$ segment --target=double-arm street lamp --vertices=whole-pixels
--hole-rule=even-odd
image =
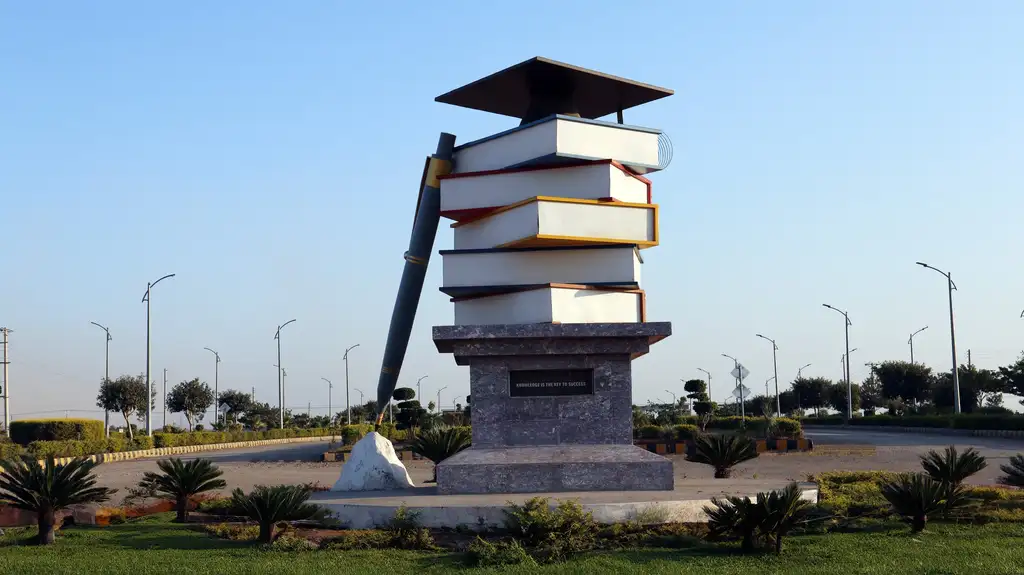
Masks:
[[[954,317],[953,308],[953,291],[957,289],[955,284],[951,278],[951,273],[940,270],[923,262],[915,262],[920,266],[937,272],[945,277],[947,281],[949,304],[950,329],[952,364],[952,379],[954,391],[954,401],[955,413],[961,413],[961,405],[955,337]]]

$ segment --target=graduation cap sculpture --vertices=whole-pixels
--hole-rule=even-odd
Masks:
[[[640,175],[665,168],[671,156],[671,145],[661,131],[624,125],[622,111],[672,95],[673,91],[536,56],[437,97],[434,101],[521,119],[519,127],[456,147],[454,135],[442,132],[435,153],[426,159],[405,265],[390,325],[378,386],[378,424],[382,421],[395,389],[408,344],[439,220],[442,215],[459,220],[472,214],[472,221],[459,221],[455,225],[466,225],[461,235],[457,229],[455,252],[472,243],[479,252],[509,252],[508,248],[583,248],[612,243],[648,247],[657,244],[657,207],[649,202],[649,182]],[[535,180],[519,188],[529,194],[534,183],[541,186],[553,167],[592,170],[591,175],[604,177],[605,172],[625,173],[630,182],[638,181],[645,187],[646,199],[640,198],[637,183],[618,191],[602,190],[597,198],[550,198],[546,201],[499,200],[502,194],[486,188],[492,184],[485,177],[513,173]],[[613,238],[586,237],[570,229],[524,230],[499,230],[512,239],[505,245],[490,245],[473,231],[493,224],[484,220],[490,215],[513,209],[561,209],[578,213],[567,220],[594,217],[608,218],[607,208],[620,207],[627,222],[610,231]],[[594,284],[636,287],[635,279],[600,282],[554,277],[549,284],[509,286],[504,293],[525,293],[531,290],[594,289]],[[441,181],[475,185],[474,200],[493,203],[481,206],[442,206]],[[505,323],[518,323],[515,314],[494,312],[485,297],[472,305],[477,312],[460,311],[460,302],[456,300],[456,324],[505,317]],[[644,310],[642,290],[631,289],[640,299],[637,318],[642,321]],[[505,286],[480,286],[480,294],[501,292]],[[637,202],[606,202],[618,194],[635,198]],[[614,113],[618,124],[596,120]],[[568,254],[580,254],[589,250],[564,250]],[[559,313],[552,308],[545,317]]]

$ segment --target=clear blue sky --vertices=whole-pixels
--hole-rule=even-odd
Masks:
[[[950,367],[948,322],[944,279],[913,264],[920,259],[954,272],[960,356],[990,369],[1013,360],[1024,346],[1024,267],[1021,262],[1024,173],[1024,4],[1015,1],[725,2],[656,2],[637,9],[615,2],[401,4],[323,2],[95,3],[0,1],[0,325],[10,326],[14,416],[51,410],[91,409],[103,367],[103,334],[90,320],[112,328],[111,369],[115,375],[145,370],[145,282],[176,272],[153,291],[153,378],[168,367],[170,383],[193,377],[213,380],[212,347],[221,353],[221,387],[255,388],[258,399],[276,403],[275,325],[296,317],[283,336],[289,407],[327,405],[326,376],[336,381],[335,408],[344,402],[342,350],[352,343],[351,382],[370,396],[374,392],[422,167],[442,130],[464,142],[513,126],[514,120],[432,102],[436,95],[537,54],[675,89],[673,97],[627,112],[627,122],[665,129],[675,144],[675,160],[654,178],[654,198],[662,207],[662,246],[644,252],[650,319],[672,321],[675,334],[635,363],[635,401],[643,403],[710,369],[716,400],[724,397],[731,363],[719,354],[734,354],[749,367],[755,392],[771,374],[771,349],[755,332],[777,338],[782,382],[807,362],[806,375],[841,377],[842,317],[820,307],[824,301],[851,311],[854,380],[866,375],[865,362],[908,357],[907,335],[926,324],[932,327],[916,339],[917,357],[941,370]],[[453,308],[440,292],[440,258],[434,255],[400,384],[411,385],[423,374],[425,395],[446,384],[445,405],[468,394],[468,371],[433,349],[429,326],[452,322]],[[451,247],[451,231],[443,226],[434,248]]]

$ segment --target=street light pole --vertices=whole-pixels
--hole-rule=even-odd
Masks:
[[[812,365],[811,363],[808,363],[798,369],[797,379],[801,379],[802,377],[802,370]]]
[[[150,362],[151,350],[150,346],[151,304],[151,291],[153,287],[161,281],[168,278],[174,277],[177,274],[169,274],[147,284],[147,289],[141,301],[147,304],[146,313],[146,366],[147,404],[146,421],[147,435],[152,437],[152,383],[150,377]]]
[[[929,328],[926,326],[910,334],[909,338],[908,343],[910,347],[910,352],[911,364],[915,363],[914,357],[914,353],[913,340],[914,336]]]
[[[215,358],[215,383],[214,404],[215,416],[214,420],[215,424],[220,422],[219,397],[219,364],[221,361],[219,353],[208,347],[204,347],[204,349],[214,354]]]
[[[674,393],[668,390],[664,390],[668,393],[673,396],[673,406],[677,405],[678,400],[678,396]]]
[[[947,279],[949,304],[950,329],[952,364],[952,377],[954,392],[955,413],[961,413],[961,403],[955,337],[954,317],[953,308],[953,291],[957,289],[951,277],[951,272],[944,272],[923,262],[915,262],[920,266],[930,269],[939,273]]]
[[[852,324],[846,311],[841,310],[828,304],[821,304],[825,307],[843,315],[844,319],[846,357],[848,357],[850,352],[849,343],[849,328]],[[845,361],[844,373],[846,380],[848,395],[848,410],[846,415],[847,423],[852,417],[852,385],[850,379],[849,361]]]
[[[283,369],[281,361],[281,348],[280,333],[282,328],[296,321],[296,319],[292,319],[278,326],[274,338],[277,342],[277,351],[278,361],[277,365],[278,371],[279,405],[279,425],[282,430],[284,427],[284,412],[285,408],[284,404]]]
[[[105,369],[104,382],[109,382],[109,343],[112,339],[108,328],[95,322],[90,322],[91,324],[103,329],[106,335],[105,340]],[[105,437],[109,437],[109,411],[105,410],[104,414]]]
[[[322,380],[328,383],[329,396],[328,407],[329,426],[333,426],[332,394],[333,384],[329,379],[321,377]],[[348,424],[351,424],[350,420]]]
[[[421,381],[424,379],[429,377],[430,376],[426,375],[421,377],[417,380],[416,386],[417,390],[416,391],[416,397],[420,400],[422,400],[421,385]]]
[[[711,382],[712,376],[710,372],[706,370],[701,368],[697,368],[697,370],[702,372],[706,374],[708,379],[707,388],[707,393],[709,402],[713,401],[712,400],[711,393]]]
[[[775,384],[775,395],[777,416],[781,418],[781,405],[778,388],[777,365],[777,354],[778,346],[774,340],[761,334],[756,334],[757,337],[767,340],[773,345],[773,365]],[[766,389],[766,396],[767,394],[767,387]]]
[[[355,344],[345,350],[343,357],[345,364],[346,399],[347,424],[351,426],[351,409],[349,397],[349,380],[348,357],[349,351],[359,346],[359,344]]]
[[[364,403],[364,393],[359,389],[355,389],[360,395],[360,405],[363,405]]]
[[[849,354],[853,354],[851,353],[858,351],[859,348],[854,348],[848,352],[848,354],[843,354],[841,357],[841,363],[843,367],[843,374],[845,378],[849,372],[849,364],[848,366],[849,358]]]
[[[741,418],[744,423],[745,421],[745,397],[743,397],[742,388],[742,381],[739,376],[740,373],[738,360],[734,357],[723,353],[721,355],[734,361],[734,368],[737,373],[735,377],[736,381],[736,389],[740,391],[740,397],[737,399],[740,404]]]
[[[443,386],[445,387],[440,388],[437,393],[437,410],[439,415],[440,415],[442,411],[441,406],[441,392],[446,389],[447,389],[447,386]]]

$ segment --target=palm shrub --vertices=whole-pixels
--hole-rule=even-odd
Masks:
[[[952,485],[961,485],[966,478],[979,472],[987,467],[987,463],[984,457],[973,448],[968,448],[963,454],[959,454],[954,445],[945,448],[944,453],[940,454],[933,450],[921,456],[921,463],[924,470],[933,480]]]
[[[903,517],[909,522],[913,533],[921,532],[925,527],[929,516],[938,513],[947,513],[965,505],[969,502],[964,486],[936,481],[927,474],[902,474],[894,480],[885,482],[880,485],[881,492],[897,514]]]
[[[461,451],[471,446],[471,430],[466,427],[437,426],[428,429],[424,429],[417,433],[411,444],[411,451],[432,461],[435,465],[433,479],[436,483],[436,467],[439,463]]]
[[[177,522],[185,522],[188,518],[190,498],[200,493],[226,488],[226,482],[219,478],[224,474],[210,459],[199,458],[184,462],[179,458],[170,458],[156,462],[162,473],[146,472],[140,484],[141,488],[175,501]]]
[[[782,539],[796,526],[807,522],[807,518],[814,506],[808,501],[802,498],[799,487],[795,482],[789,484],[786,488],[772,492],[767,498],[764,505],[767,512],[762,525],[762,531],[773,539],[776,554],[780,554],[782,549]]]
[[[308,486],[285,485],[271,486],[257,486],[248,494],[237,488],[232,493],[232,505],[241,510],[247,516],[259,524],[258,542],[266,544],[272,543],[274,538],[274,527],[277,522],[310,519],[319,513],[320,509],[317,505],[307,503],[312,492]]]
[[[1024,488],[1024,455],[1018,454],[1009,458],[1009,464],[1000,466],[1001,471],[1006,474],[998,479],[1000,483],[1006,485]]]
[[[738,435],[728,434],[707,434],[698,436],[694,439],[695,449],[693,454],[686,457],[688,461],[709,465],[714,467],[714,478],[729,478],[733,467],[741,463],[758,457],[755,445],[750,439]]]
[[[714,539],[729,535],[740,537],[743,551],[750,551],[754,549],[760,537],[759,529],[766,520],[767,510],[764,500],[767,494],[761,493],[754,499],[738,496],[729,496],[723,499],[717,498],[712,498],[712,506],[705,506],[704,511],[708,517],[709,536]]]
[[[95,486],[97,479],[92,469],[98,464],[85,458],[77,458],[63,465],[56,464],[53,457],[47,457],[43,463],[31,456],[23,456],[17,459],[4,460],[0,465],[4,469],[0,474],[0,503],[35,513],[37,517],[38,532],[36,543],[43,545],[52,544],[58,512],[77,504],[106,502],[116,490]]]

